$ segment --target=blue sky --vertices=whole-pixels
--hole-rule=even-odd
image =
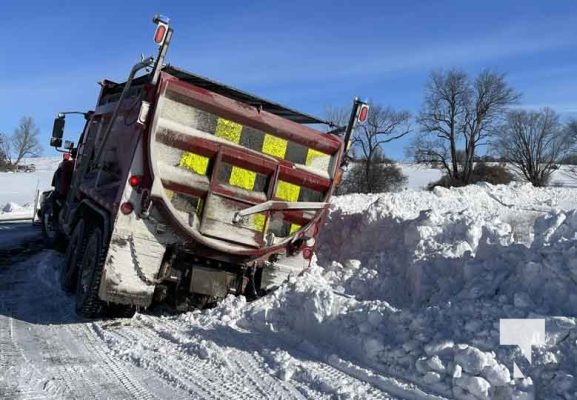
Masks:
[[[47,144],[54,115],[61,110],[87,110],[94,106],[98,92],[97,82],[104,78],[122,81],[141,54],[154,55],[152,14],[159,13],[169,16],[175,31],[168,57],[170,63],[312,114],[322,115],[327,107],[346,105],[357,95],[377,103],[417,113],[421,106],[424,86],[431,69],[458,67],[472,74],[484,68],[491,68],[507,74],[509,82],[523,94],[521,104],[526,108],[552,107],[566,118],[577,117],[577,1],[554,1],[378,1],[301,0],[285,1],[161,1],[145,0],[55,1],[8,0],[3,2],[3,43],[0,47],[0,132],[11,134],[22,115],[34,117],[40,129],[45,155],[55,154]],[[385,153],[393,158],[402,159],[408,139],[386,146]],[[72,125],[66,131],[73,138]]]

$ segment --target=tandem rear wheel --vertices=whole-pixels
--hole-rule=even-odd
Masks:
[[[131,317],[135,312],[135,307],[126,305],[107,304],[99,298],[98,294],[108,247],[108,243],[102,228],[98,226],[84,227],[84,222],[79,222],[76,227],[71,241],[71,248],[73,244],[76,249],[71,249],[66,261],[77,265],[76,278],[76,313],[80,316],[91,319],[100,318],[107,316],[114,317]],[[65,277],[72,277],[75,272],[68,272]]]

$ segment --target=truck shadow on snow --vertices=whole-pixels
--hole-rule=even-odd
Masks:
[[[32,256],[29,252],[30,248],[26,251],[10,257],[3,261],[11,260],[10,265],[0,265],[0,314],[12,318],[32,324],[54,325],[78,323],[83,321],[74,313],[74,298],[68,295],[62,291],[59,284],[58,273],[60,267],[64,260],[62,254],[49,250],[43,250],[43,244],[35,244]]]
[[[6,222],[0,221],[0,268],[7,267],[24,259],[40,251],[44,248],[44,243],[39,226],[26,222]]]

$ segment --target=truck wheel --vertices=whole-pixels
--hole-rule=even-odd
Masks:
[[[67,249],[65,261],[60,271],[60,279],[61,287],[65,292],[72,293],[76,290],[77,267],[81,256],[84,252],[88,240],[85,230],[85,223],[83,219],[80,219],[74,229]]]
[[[47,246],[56,250],[60,252],[64,252],[66,248],[66,240],[64,235],[58,228],[56,221],[56,217],[53,212],[53,207],[47,204],[41,211],[40,218],[42,233]]]
[[[78,266],[76,292],[76,312],[81,316],[87,318],[97,318],[104,315],[105,307],[105,303],[98,298],[98,293],[106,255],[107,246],[105,245],[103,232],[101,227],[88,228],[85,250],[80,256]]]

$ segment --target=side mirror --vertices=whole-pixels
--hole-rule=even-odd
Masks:
[[[59,114],[56,119],[55,117],[52,134],[52,137],[50,141],[50,145],[54,147],[62,147],[62,139],[64,130],[65,122],[65,116],[62,114]]]
[[[64,148],[68,150],[71,150],[74,146],[74,142],[72,141],[67,140],[65,141],[64,142]]]

